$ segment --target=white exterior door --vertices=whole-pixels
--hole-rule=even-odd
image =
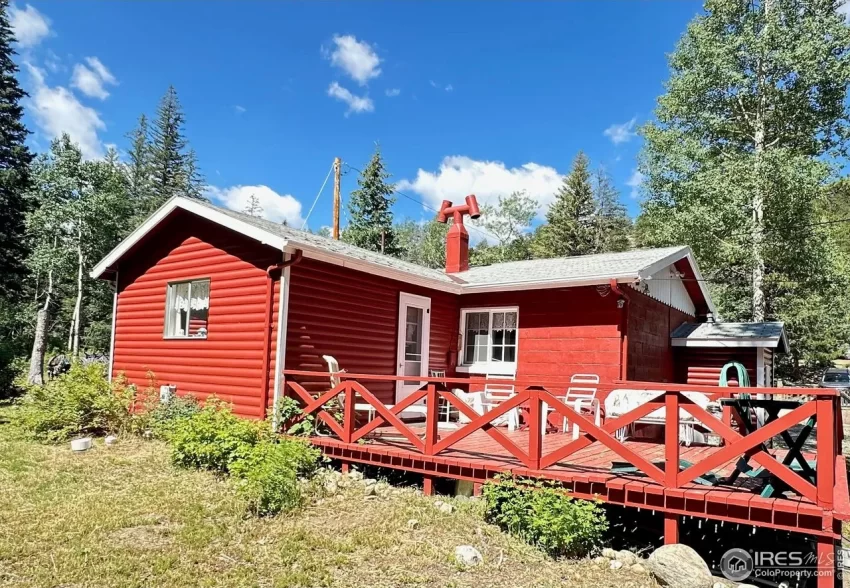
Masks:
[[[399,306],[398,355],[397,376],[428,376],[431,302],[430,298],[400,292]],[[397,382],[396,393],[396,399],[397,403],[422,386],[425,382],[421,380],[405,380]]]

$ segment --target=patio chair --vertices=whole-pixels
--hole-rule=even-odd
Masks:
[[[507,384],[499,383],[498,380],[514,380],[515,375],[502,375],[488,374],[486,377],[488,381],[485,385],[483,396],[481,399],[481,406],[484,412],[488,412],[515,395],[515,386],[512,384]],[[513,431],[519,428],[519,408],[514,408],[504,415],[493,421],[493,425],[497,425],[507,424],[509,431]],[[496,380],[495,382],[489,380]]]
[[[562,400],[568,406],[572,408],[579,414],[589,414],[594,415],[594,422],[598,427],[601,422],[601,408],[599,400],[596,398],[597,386],[589,386],[593,384],[599,385],[600,380],[599,376],[595,374],[575,374],[571,377],[570,384],[587,384],[584,386],[570,386]],[[577,439],[580,433],[578,424],[573,423],[573,439]],[[568,433],[569,427],[569,420],[565,417],[563,421],[563,431]]]
[[[322,358],[328,365],[331,388],[337,386],[341,381],[339,374],[345,373],[346,370],[340,368],[338,361],[332,356],[323,354]],[[369,421],[373,419],[376,413],[375,407],[368,403],[355,403],[354,408],[356,412],[367,412]],[[340,406],[344,411],[345,399],[345,393],[343,392],[337,396]],[[388,408],[392,408],[394,405],[383,405]]]

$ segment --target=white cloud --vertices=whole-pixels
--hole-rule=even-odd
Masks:
[[[374,102],[367,96],[357,96],[353,94],[347,89],[339,85],[337,82],[332,82],[328,89],[328,95],[347,104],[348,108],[345,115],[347,116],[351,113],[372,112],[374,109]]]
[[[403,180],[399,182],[398,189],[403,191],[410,190],[423,196],[425,201],[437,209],[442,200],[449,200],[456,203],[461,202],[467,194],[475,194],[480,204],[496,203],[499,196],[506,196],[515,191],[525,190],[527,195],[538,201],[540,205],[538,213],[542,214],[553,199],[554,194],[561,185],[563,177],[555,168],[530,162],[518,167],[508,168],[503,162],[475,160],[465,156],[448,156],[443,159],[438,170],[434,172],[419,169],[414,180]]]
[[[24,62],[31,75],[33,84],[28,101],[31,106],[31,111],[40,130],[51,139],[58,137],[63,133],[68,133],[72,140],[79,144],[83,156],[88,159],[101,157],[104,151],[104,147],[97,133],[107,128],[96,110],[82,104],[72,92],[61,86],[51,87],[46,84],[44,72],[28,62]]]
[[[247,110],[246,108],[240,105],[234,105],[234,111],[238,114],[242,114],[246,112]]]
[[[23,47],[32,47],[37,45],[46,37],[51,34],[50,25],[50,20],[28,3],[23,10],[19,8],[13,3],[9,8],[9,16],[10,24],[19,45]]]
[[[380,65],[381,61],[374,49],[366,41],[359,41],[352,35],[334,35],[333,40],[335,47],[331,53],[324,50],[333,65],[341,69],[349,76],[361,85],[365,85],[370,79],[378,77],[381,73]]]
[[[453,91],[453,87],[452,84],[449,84],[444,88],[446,92],[451,92]]]
[[[608,127],[603,133],[606,136],[616,145],[630,141],[636,134],[634,130],[636,123],[636,118],[632,118],[631,120],[621,124],[614,124]]]
[[[850,19],[850,0],[845,1],[845,2],[838,6],[838,13],[844,15],[845,19]]]
[[[109,92],[105,88],[106,85],[117,85],[117,80],[107,68],[95,57],[87,57],[85,62],[89,65],[75,64],[72,75],[71,86],[78,89],[87,96],[103,100],[109,96]]]
[[[400,95],[401,91],[399,88],[390,88],[392,89],[387,89],[385,92],[386,96],[391,97],[396,97]]]
[[[639,196],[639,191],[645,177],[638,169],[634,169],[630,177],[625,184],[631,188],[630,196],[636,200]]]
[[[212,200],[232,210],[243,212],[251,196],[255,196],[263,210],[263,217],[271,221],[280,223],[285,220],[289,225],[299,229],[303,224],[302,211],[302,205],[295,197],[289,194],[282,195],[265,185],[239,185],[226,188],[220,188],[213,186],[207,186],[206,195]]]

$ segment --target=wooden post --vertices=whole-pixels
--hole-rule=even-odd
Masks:
[[[678,392],[674,391],[666,391],[665,396],[665,486],[669,488],[678,488],[678,480],[680,459],[679,432],[679,401]]]
[[[664,544],[667,545],[674,544],[679,542],[678,523],[678,515],[671,513],[664,513]]]
[[[333,205],[333,224],[332,235],[334,240],[339,240],[340,236],[340,193],[341,171],[341,161],[339,157],[335,157],[333,166],[334,176]]]
[[[433,496],[433,476],[425,474],[423,482],[423,494],[426,496]]]
[[[479,497],[482,493],[482,490],[483,484],[478,482],[474,482],[476,483],[473,483],[473,496]]]
[[[536,470],[540,469],[540,463],[542,451],[542,438],[543,432],[542,428],[544,425],[541,414],[541,401],[539,395],[539,389],[535,388],[529,388],[529,422],[528,426],[529,436],[528,452],[529,460],[527,465],[529,469]]]
[[[834,428],[836,423],[835,414],[835,397],[821,397],[816,399],[817,405],[817,496],[818,507],[831,508],[833,504],[834,468],[836,453],[836,447],[835,442],[836,436]]]
[[[439,411],[438,406],[439,397],[437,394],[435,384],[430,383],[427,385],[426,406],[426,422],[425,455],[430,456],[434,454],[434,446],[438,440]]]
[[[351,443],[355,425],[355,401],[353,388],[350,383],[344,383],[344,391],[343,428],[344,436],[343,441],[346,443]]]
[[[836,574],[838,562],[837,561],[835,540],[825,537],[819,537],[817,540],[817,588],[834,588],[836,585]]]
[[[341,465],[341,470],[344,475],[348,474],[350,470],[350,464],[344,461]]]

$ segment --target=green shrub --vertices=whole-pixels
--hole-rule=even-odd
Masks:
[[[298,507],[303,499],[298,482],[299,475],[308,475],[314,472],[318,463],[319,451],[300,441],[283,439],[278,442],[266,439],[259,442],[238,455],[230,464],[230,473],[237,481],[237,487],[240,494],[247,499],[251,511],[258,515],[271,515]]]
[[[271,435],[265,422],[243,419],[235,416],[226,404],[214,398],[206,400],[204,407],[191,416],[175,420],[169,427],[169,439],[172,445],[172,460],[176,465],[210,470],[221,473],[228,473],[231,462],[239,455],[247,455],[251,447]]]
[[[168,402],[162,403],[156,398],[155,402],[146,406],[144,411],[140,416],[140,424],[144,424],[144,429],[150,431],[155,439],[168,439],[178,422],[192,417],[201,411],[201,405],[193,395],[185,395],[172,397]]]
[[[129,422],[133,396],[133,391],[122,377],[110,383],[106,378],[102,364],[93,364],[86,366],[74,364],[68,373],[48,382],[43,386],[28,386],[26,392],[19,402],[18,418],[23,429],[36,439],[48,442],[60,442],[81,435],[97,435],[122,432]]]
[[[604,512],[597,503],[572,498],[549,483],[503,477],[485,485],[483,490],[487,520],[497,525],[504,530],[539,548],[554,557],[584,557],[600,544],[608,525]]]

